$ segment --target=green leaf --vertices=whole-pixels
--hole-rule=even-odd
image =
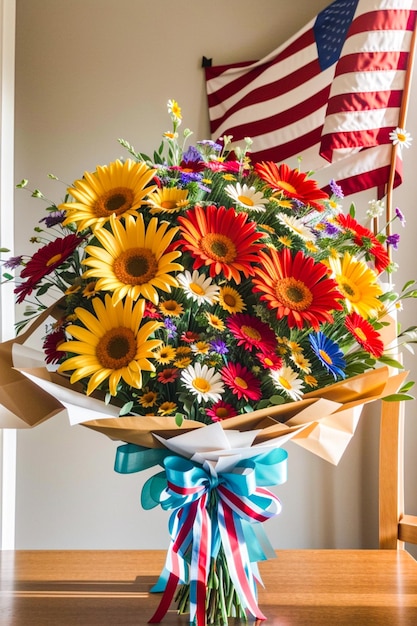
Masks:
[[[416,399],[412,396],[408,394],[400,393],[396,393],[382,398],[383,401],[392,402],[404,401]]]
[[[6,280],[12,280],[14,278],[13,275],[12,275],[8,273],[4,273],[3,276]]]
[[[133,405],[133,401],[128,401],[130,402],[125,403],[120,410],[119,413],[120,416],[127,415],[131,412]]]
[[[285,401],[285,400],[282,396],[278,395],[274,395],[269,398],[269,403],[273,405],[279,405],[284,403]]]
[[[405,367],[400,362],[390,357],[384,355],[380,357],[379,357],[378,361],[384,364],[394,368],[402,370]]]
[[[48,291],[50,287],[54,287],[52,283],[46,283],[40,287],[36,292],[37,296],[40,296],[44,294]]]
[[[178,427],[182,427],[181,426],[184,420],[184,416],[182,414],[178,413],[176,413],[175,416],[175,422]]]
[[[415,381],[408,381],[400,388],[399,392],[401,393],[405,393],[415,385]]]
[[[21,189],[27,186],[28,182],[28,180],[26,179],[22,179],[20,183],[16,184],[16,188],[21,188]]]

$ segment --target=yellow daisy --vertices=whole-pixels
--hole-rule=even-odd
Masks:
[[[154,354],[155,358],[158,363],[163,365],[168,364],[173,361],[176,355],[176,350],[172,346],[166,345],[162,345],[155,350]]]
[[[188,205],[188,190],[184,189],[180,189],[175,187],[169,188],[165,188],[158,189],[148,196],[147,201],[151,208],[150,211],[151,214],[166,213],[176,213]]]
[[[157,393],[153,391],[148,390],[147,389],[139,399],[139,404],[145,408],[153,407],[155,404],[157,400]]]
[[[192,352],[196,353],[197,354],[207,354],[210,346],[208,342],[204,341],[199,341],[197,342],[191,346]]]
[[[173,119],[177,120],[177,121],[182,119],[181,107],[179,106],[178,102],[174,99],[169,99],[168,102],[168,112],[171,116]]]
[[[318,386],[318,382],[316,378],[315,377],[311,375],[308,375],[304,377],[304,382],[311,387],[316,387]]]
[[[119,383],[123,379],[127,385],[138,389],[142,388],[142,371],[156,371],[151,359],[155,357],[153,350],[162,343],[158,340],[149,338],[160,326],[160,322],[152,321],[142,324],[145,301],[141,299],[135,303],[131,299],[114,305],[110,296],[106,294],[104,302],[99,298],[94,298],[92,302],[94,313],[80,307],[75,310],[78,319],[83,325],[69,325],[65,331],[76,339],[60,344],[59,350],[75,354],[59,366],[59,372],[72,371],[70,381],[72,385],[81,380],[88,380],[86,394],[90,395],[93,391],[108,379],[108,390],[112,396],[116,396]]]
[[[291,238],[290,237],[286,235],[283,235],[278,238],[278,240],[279,242],[286,247],[291,248],[293,243]]]
[[[94,228],[104,225],[114,213],[119,218],[128,214],[136,215],[138,208],[145,204],[144,198],[155,189],[155,185],[149,185],[156,172],[143,163],[137,163],[129,159],[123,163],[117,160],[106,166],[98,166],[95,173],[85,172],[83,178],[74,182],[72,187],[68,189],[68,193],[74,198],[76,202],[67,202],[60,205],[59,209],[65,211],[67,216],[63,223],[65,225],[72,223],[76,223],[78,232],[90,227]]]
[[[225,285],[220,288],[218,299],[219,303],[222,308],[230,313],[237,313],[241,312],[246,309],[246,306],[243,299],[237,290],[229,286]]]
[[[215,315],[209,312],[205,312],[207,319],[209,325],[217,330],[222,331],[226,330],[225,329],[225,325],[222,319]]]
[[[170,415],[174,413],[177,409],[177,407],[176,403],[168,401],[164,401],[159,407],[158,410],[158,414],[163,415]]]
[[[344,298],[344,301],[349,312],[354,311],[366,319],[377,316],[379,310],[380,310],[383,304],[377,299],[383,292],[381,287],[377,282],[377,274],[362,261],[359,261],[352,257],[349,252],[345,252],[343,258],[339,258],[330,257],[328,261],[339,289]]]
[[[88,299],[90,299],[98,294],[99,290],[97,288],[97,281],[89,281],[83,290],[82,295]]]
[[[174,364],[177,368],[182,369],[186,368],[187,367],[192,363],[192,359],[189,357],[184,356],[180,358],[179,358],[174,361]]]
[[[180,251],[165,252],[176,233],[176,228],[168,229],[168,223],[164,222],[159,225],[157,218],[152,218],[146,228],[143,215],[139,213],[136,218],[127,215],[124,226],[114,215],[110,219],[111,232],[106,228],[95,229],[95,234],[102,247],[90,245],[86,247],[86,253],[90,255],[82,262],[92,268],[84,272],[84,278],[97,278],[96,290],[113,291],[112,302],[116,304],[127,295],[135,301],[141,296],[157,305],[159,301],[158,289],[167,292],[178,285],[177,279],[169,273],[182,270],[182,265],[173,261],[182,255]]]
[[[190,355],[192,351],[190,347],[188,346],[178,346],[178,348],[176,350],[176,355],[181,358],[184,356],[186,356]]]
[[[175,300],[167,300],[159,303],[159,308],[162,314],[168,317],[178,317],[182,315],[184,311],[183,305],[179,303]]]

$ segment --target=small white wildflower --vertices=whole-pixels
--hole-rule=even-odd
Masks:
[[[368,202],[369,206],[368,211],[367,209],[366,213],[369,218],[375,218],[380,217],[383,213],[385,208],[384,201],[382,200],[376,200],[374,199]]]

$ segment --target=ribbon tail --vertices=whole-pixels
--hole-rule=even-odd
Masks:
[[[160,623],[168,611],[176,590],[178,583],[179,578],[175,575],[171,573],[169,576],[164,593],[157,609],[152,617],[148,621],[148,623]]]
[[[240,522],[239,517],[235,515],[230,507],[219,501],[218,507],[219,523],[222,540],[229,568],[229,574],[238,594],[243,607],[249,611],[255,619],[261,620],[265,620],[266,616],[262,613],[257,604],[256,591],[256,585],[253,574],[251,565]]]
[[[211,553],[211,521],[207,509],[207,494],[205,494],[199,501],[199,505],[196,514],[193,530],[193,537],[192,556],[190,570],[190,622],[198,626],[205,626],[206,622],[206,598],[207,590],[206,588],[210,563]]]

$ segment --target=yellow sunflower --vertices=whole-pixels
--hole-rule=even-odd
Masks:
[[[245,303],[242,297],[237,290],[232,287],[225,285],[220,288],[219,297],[219,303],[221,307],[225,310],[230,313],[239,313],[246,309]]]
[[[362,261],[357,260],[351,256],[349,252],[345,252],[343,258],[330,256],[327,262],[333,272],[339,289],[343,296],[347,308],[349,312],[354,311],[366,319],[377,316],[379,310],[380,310],[383,304],[377,299],[383,293],[381,287],[377,282],[377,274]]]
[[[173,261],[182,255],[180,251],[165,253],[178,229],[174,228],[168,229],[168,223],[164,222],[159,225],[157,218],[152,218],[146,228],[142,214],[138,214],[137,218],[127,215],[124,226],[114,215],[110,219],[110,224],[113,234],[106,228],[95,229],[95,235],[103,247],[90,245],[86,247],[86,253],[90,255],[82,262],[92,268],[84,272],[84,278],[97,278],[96,290],[113,291],[112,302],[116,304],[127,295],[135,301],[141,296],[157,305],[159,301],[158,289],[168,293],[172,288],[178,286],[177,280],[169,272],[181,271],[183,266]]]
[[[127,385],[138,389],[142,388],[142,371],[156,371],[151,360],[155,356],[153,350],[161,344],[160,340],[148,338],[162,325],[154,320],[142,324],[145,301],[141,299],[135,303],[130,299],[114,305],[110,296],[106,294],[104,302],[99,298],[94,298],[92,302],[94,313],[80,307],[76,309],[77,318],[83,325],[70,325],[65,330],[76,339],[60,344],[59,350],[77,355],[69,358],[59,366],[59,372],[73,371],[70,379],[71,385],[83,379],[88,380],[86,393],[89,395],[108,378],[108,388],[111,395],[116,397],[119,384],[122,378]]]
[[[148,185],[157,171],[142,163],[137,163],[129,159],[123,163],[117,160],[106,166],[98,166],[94,173],[85,172],[83,178],[74,182],[72,187],[68,189],[68,193],[74,198],[76,202],[68,202],[61,204],[59,208],[65,212],[67,216],[63,223],[65,225],[72,223],[76,223],[78,232],[90,227],[93,229],[104,224],[114,214],[119,217],[125,216],[129,214],[135,215],[138,208],[145,203],[144,198],[156,189],[156,185]]]
[[[147,202],[151,207],[150,212],[151,214],[164,213],[176,213],[188,205],[188,190],[174,187],[170,188],[164,188],[158,189],[148,196]]]

